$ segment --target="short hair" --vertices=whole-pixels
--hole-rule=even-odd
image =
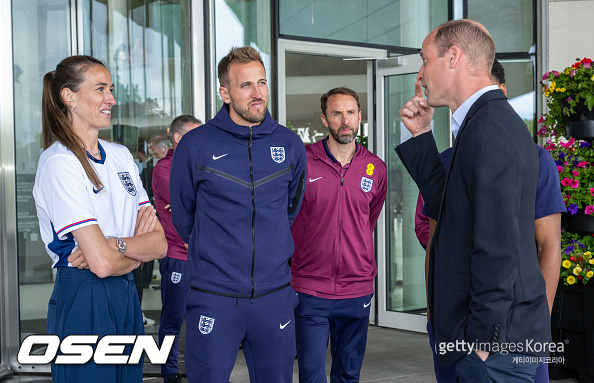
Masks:
[[[505,84],[505,73],[504,68],[500,62],[496,59],[495,59],[493,63],[493,67],[491,73],[492,80],[495,81],[499,84]]]
[[[345,87],[340,87],[329,90],[328,92],[321,96],[321,106],[322,114],[325,115],[326,108],[327,106],[327,102],[330,96],[338,94],[351,96],[356,100],[358,110],[360,110],[360,103],[358,95],[355,91],[349,88]]]
[[[434,41],[439,57],[443,57],[450,48],[455,45],[461,48],[468,57],[472,72],[476,74],[480,73],[481,69],[487,69],[489,76],[495,56],[495,45],[492,38],[484,27],[480,23],[470,20],[455,20],[449,21],[439,26],[436,30]]]
[[[170,137],[173,142],[175,142],[173,138],[175,133],[179,133],[181,134],[186,124],[194,124],[197,126],[203,125],[200,119],[198,119],[191,115],[180,115],[173,120],[170,127]]]
[[[150,138],[149,142],[149,146],[150,144],[154,144],[160,149],[168,149],[172,147],[171,141],[170,140],[168,136],[166,135],[159,134]]]
[[[228,75],[231,64],[236,63],[241,63],[245,64],[258,61],[262,66],[265,69],[263,61],[259,52],[254,47],[233,47],[228,54],[219,61],[217,69],[219,82],[222,87],[227,87],[229,79]]]

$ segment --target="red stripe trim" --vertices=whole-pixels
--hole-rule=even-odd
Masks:
[[[92,219],[88,219],[86,220],[80,221],[70,224],[58,231],[57,232],[56,234],[60,234],[63,231],[71,227],[85,223],[94,221],[97,222],[97,219],[93,218]]]

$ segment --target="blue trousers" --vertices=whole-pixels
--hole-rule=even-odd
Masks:
[[[299,302],[293,288],[289,286],[281,290],[253,299],[227,297],[191,290],[188,296],[186,328],[186,348],[185,353],[187,377],[190,383],[208,382],[213,383],[227,383],[235,363],[239,347],[242,346],[248,369],[251,383],[292,383],[293,366],[296,353],[295,346],[295,329],[294,310]]]
[[[330,376],[331,383],[340,382],[358,382],[366,346],[371,301],[373,294],[358,298],[333,300],[316,297],[298,292],[299,304],[295,310],[297,350],[300,383],[326,383],[325,366],[326,354],[329,338],[331,343],[332,366]]]
[[[173,375],[178,374],[178,341],[179,335],[186,313],[186,308],[187,298],[189,291],[189,284],[186,272],[187,261],[166,257],[159,261],[159,265],[161,277],[161,294],[162,308],[161,312],[158,336],[160,346],[166,334],[167,335],[175,335],[175,339],[170,353],[165,364],[161,365],[161,373],[165,382]]]
[[[456,383],[456,375],[455,366],[453,365],[442,367],[437,361],[437,357],[435,349],[435,344],[434,333],[431,325],[431,321],[427,321],[427,330],[432,351],[434,366],[434,370],[437,382],[440,383]],[[548,365],[544,363],[540,363],[537,368],[534,379],[534,383],[549,383]]]
[[[47,326],[47,334],[56,334],[62,339],[68,335],[98,335],[100,339],[105,335],[131,334],[144,335],[144,328],[140,305],[132,273],[117,277],[99,278],[88,270],[81,270],[70,267],[59,267],[48,307]],[[137,383],[142,381],[143,365],[143,357],[137,365],[97,365],[91,360],[83,365],[57,365],[52,362],[51,367],[53,381],[57,383],[103,383],[107,382],[122,383]],[[126,344],[124,354],[130,354],[132,346]]]

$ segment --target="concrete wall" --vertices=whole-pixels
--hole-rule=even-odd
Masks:
[[[576,58],[580,58],[588,57],[594,59],[594,39],[592,39],[592,22],[594,19],[594,0],[548,0],[548,67],[544,71],[555,70],[561,70],[573,64]]]

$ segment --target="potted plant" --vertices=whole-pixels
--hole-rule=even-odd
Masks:
[[[544,127],[538,133],[544,136],[563,135],[580,139],[589,139],[594,138],[594,67],[591,59],[583,58],[561,72],[555,71],[548,72],[544,74],[541,82],[544,95],[546,99],[548,111],[541,116],[539,123],[543,123]]]
[[[562,216],[562,226],[569,232],[584,234],[591,234],[594,230],[594,148],[590,142],[576,141],[574,137],[567,141],[557,135],[550,139],[545,147],[551,154],[556,163],[560,178],[561,190],[568,213]]]

